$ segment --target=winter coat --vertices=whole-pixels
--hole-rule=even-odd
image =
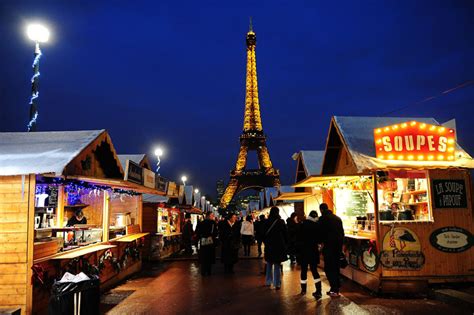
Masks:
[[[305,219],[299,226],[296,237],[297,258],[300,263],[314,263],[319,264],[320,261],[318,243],[320,243],[320,231],[319,224],[317,220]]]
[[[344,238],[344,233],[342,221],[340,218],[329,211],[323,213],[318,222],[320,229],[321,240],[324,246],[323,249],[323,254],[325,255],[330,254],[339,256],[342,251],[343,242]]]
[[[238,260],[238,252],[240,245],[240,226],[235,223],[232,227],[227,220],[220,222],[219,227],[219,237],[222,246],[221,259],[224,264],[235,264]]]
[[[266,219],[262,221],[256,221],[254,224],[255,235],[255,239],[258,241],[263,241],[265,232],[265,225]]]
[[[216,240],[218,233],[218,229],[216,224],[213,220],[205,219],[198,224],[196,230],[196,234],[199,241],[202,238],[212,237],[214,242],[212,245],[200,246],[199,255],[199,260],[201,264],[211,264],[215,262],[215,248]]]
[[[287,221],[288,241],[288,254],[294,255],[296,252],[296,240],[297,232],[299,224],[290,218],[288,218]]]
[[[182,238],[184,243],[191,243],[194,233],[193,226],[190,220],[184,223],[182,230]]]
[[[273,263],[278,264],[288,259],[287,254],[288,237],[287,232],[286,224],[282,219],[278,218],[269,218],[265,223],[265,232],[264,239],[265,249],[264,256],[265,260],[269,263]],[[276,223],[273,225],[274,221]]]

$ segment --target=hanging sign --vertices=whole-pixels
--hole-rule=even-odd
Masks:
[[[376,157],[385,160],[418,161],[455,161],[455,130],[441,126],[432,125],[415,121],[407,122],[374,129],[374,136],[376,151]]]
[[[444,227],[436,230],[431,234],[430,238],[430,242],[432,246],[441,251],[449,253],[459,253],[468,250],[472,246],[473,242],[473,235],[468,231],[464,229],[459,227],[452,226],[450,227]]]
[[[136,163],[130,160],[127,160],[125,174],[125,180],[128,181],[138,184],[143,185],[143,168],[141,167]]]
[[[466,185],[464,179],[440,179],[432,181],[432,188],[435,208],[467,208]]]
[[[155,180],[155,173],[149,169],[143,168],[143,184],[145,187],[154,188],[155,188],[156,185]]]
[[[403,270],[416,270],[421,268],[424,264],[425,258],[421,250],[421,247],[418,236],[412,231],[404,227],[392,227],[391,230],[386,233],[383,239],[382,250],[380,256],[380,262],[386,269]]]

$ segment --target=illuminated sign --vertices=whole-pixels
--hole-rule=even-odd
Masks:
[[[420,161],[455,161],[455,130],[441,126],[432,125],[414,121],[374,129],[374,135],[376,151],[376,157],[380,159],[387,160]]]

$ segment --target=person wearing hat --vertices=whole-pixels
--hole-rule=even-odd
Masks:
[[[79,210],[76,210],[73,216],[68,220],[67,225],[69,227],[70,227],[81,224],[87,224],[87,219],[84,215],[82,209],[77,209]]]
[[[320,261],[318,243],[320,243],[320,235],[318,225],[318,213],[314,210],[310,212],[308,217],[302,222],[297,231],[296,238],[296,242],[297,260],[301,267],[300,281],[301,287],[301,294],[305,296],[307,288],[307,278],[308,264],[312,273],[315,284],[316,291],[312,294],[316,299],[320,299],[322,296],[322,288],[320,276],[317,269]]]

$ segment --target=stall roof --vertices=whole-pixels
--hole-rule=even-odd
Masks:
[[[335,116],[333,120],[337,127],[350,154],[359,172],[364,172],[368,170],[384,169],[389,168],[406,168],[406,169],[423,167],[428,168],[447,168],[451,167],[474,168],[474,162],[471,156],[458,145],[456,149],[457,153],[457,161],[449,162],[426,161],[422,162],[414,161],[392,161],[382,160],[375,158],[374,134],[373,136],[374,129],[390,125],[397,124],[409,121],[416,121],[436,125],[440,125],[434,118],[392,117],[365,117]]]
[[[53,173],[57,175],[61,175],[68,164],[83,150],[100,135],[106,130],[91,130],[89,131],[59,131],[37,132],[4,132],[0,133],[0,176]]]
[[[123,168],[125,169],[127,160],[132,160],[130,161],[137,163],[135,164],[139,164],[145,159],[146,155],[144,154],[119,154],[118,157]]]
[[[300,151],[302,162],[307,176],[317,175],[321,174],[321,172],[324,156],[325,151],[321,150],[322,151],[315,151],[304,150]]]

